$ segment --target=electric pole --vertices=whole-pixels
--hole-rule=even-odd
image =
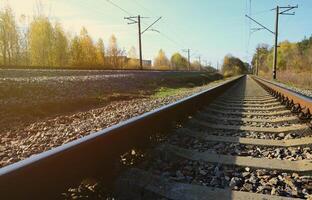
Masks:
[[[275,81],[276,77],[277,60],[278,36],[278,29],[279,19],[279,15],[295,15],[295,12],[289,13],[288,11],[292,10],[293,9],[298,8],[298,5],[294,6],[292,6],[280,7],[278,6],[271,10],[276,10],[275,23],[275,32],[272,31],[263,25],[252,18],[250,16],[246,15],[245,16],[259,25],[264,29],[265,29],[271,33],[274,34],[274,44],[273,69],[273,78]],[[260,30],[259,28],[258,30]]]
[[[199,68],[201,72],[201,56],[198,56],[199,62]]]
[[[298,8],[298,5],[294,6],[290,6],[282,7],[277,6],[275,9],[276,9],[276,13],[275,30],[275,39],[274,52],[273,69],[273,79],[276,79],[276,75],[277,61],[277,57],[278,39],[278,33],[279,19],[279,15],[295,15],[295,13],[289,13],[287,12],[295,8]],[[286,9],[281,12],[280,13],[280,9]]]
[[[273,78],[275,81],[276,77],[276,70],[277,60],[277,56],[278,40],[278,29],[279,13],[279,6],[277,6],[276,9],[276,14],[275,29],[275,34],[274,49],[273,67]]]
[[[188,59],[188,69],[190,72],[191,67],[190,56],[190,51],[192,50],[188,49],[184,49],[181,51],[187,52],[188,56],[187,55]]]
[[[259,68],[258,59],[258,55],[256,55],[256,68],[255,73],[257,77],[258,75]]]
[[[131,24],[138,24],[138,29],[139,45],[139,57],[140,69],[143,70],[143,66],[142,49],[142,37],[143,33],[149,30],[158,32],[160,32],[154,29],[150,29],[153,25],[159,21],[162,17],[160,17],[156,20],[143,31],[141,33],[141,19],[144,18],[139,15],[138,16],[126,17],[123,18],[130,21],[131,22],[128,22],[129,26]]]
[[[141,71],[143,68],[142,53],[142,48],[141,35],[142,37],[141,30],[141,17],[142,16],[138,15],[138,28],[139,44],[139,56],[140,62],[139,60],[140,66]]]

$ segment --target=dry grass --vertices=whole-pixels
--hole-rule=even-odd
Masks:
[[[285,70],[287,71],[278,71],[277,74],[277,79],[278,81],[288,85],[294,86],[299,88],[311,90],[312,88],[312,69],[311,71],[297,72],[289,70]],[[260,77],[261,76],[267,79],[272,79],[272,77],[271,73],[260,73]]]
[[[291,85],[296,86],[303,89],[312,89],[312,71],[300,72],[298,73],[290,71],[282,71],[284,72],[280,72],[277,77],[279,81]]]

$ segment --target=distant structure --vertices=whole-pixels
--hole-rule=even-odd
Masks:
[[[107,65],[112,66],[115,68],[119,68],[124,69],[126,68],[131,69],[139,69],[140,67],[140,59],[132,58],[130,58],[126,56],[119,56],[115,57],[109,56],[105,56],[105,59],[107,63]],[[150,60],[142,60],[142,63],[143,69],[151,69],[152,65],[152,61]]]
[[[144,69],[150,69],[152,66],[152,61],[150,60],[142,60],[142,64]],[[131,60],[135,61],[133,62],[138,62],[139,64],[140,60],[140,59],[127,58],[128,61]]]

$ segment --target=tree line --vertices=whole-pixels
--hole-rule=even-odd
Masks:
[[[172,55],[169,60],[165,53],[162,49],[160,49],[157,55],[154,59],[154,67],[161,70],[202,70],[204,67],[206,71],[208,68],[208,66],[203,67],[199,62],[200,61],[194,61],[189,63],[189,62],[186,57],[185,57],[178,52],[172,54]]]
[[[284,41],[279,43],[277,61],[277,69],[279,72],[288,71],[300,73],[307,72],[312,76],[312,36],[308,37],[310,38],[305,38],[298,42],[294,42]],[[254,56],[253,54],[252,62],[253,70],[255,71],[257,65],[259,74],[272,74],[273,56],[273,48],[266,44],[259,44],[256,49]]]
[[[21,16],[17,22],[13,11],[8,5],[0,11],[0,66],[9,67],[56,67],[87,68],[120,69],[139,69],[139,62],[136,50],[133,46],[128,52],[118,46],[116,35],[111,35],[106,47],[102,38],[99,38],[95,43],[84,26],[82,27],[80,33],[77,35],[66,33],[62,25],[58,22],[53,22],[43,14],[38,14],[29,20],[26,16]],[[153,68],[163,70],[196,70],[201,69],[200,63],[196,61],[189,65],[187,59],[179,53],[174,53],[169,60],[161,48],[155,58]]]
[[[21,26],[18,26],[16,19],[12,10],[10,7],[6,7],[0,11],[0,64],[3,66],[28,66],[51,67],[64,67],[68,66],[77,67],[104,67],[115,68],[119,67],[120,57],[125,56],[125,51],[119,48],[117,42],[117,38],[113,35],[110,37],[108,47],[104,47],[103,39],[99,38],[95,44],[85,28],[83,26],[79,35],[71,36],[71,34],[65,32],[65,30],[59,22],[52,23],[47,16],[40,14],[32,18],[30,23],[28,22],[25,16],[21,16],[20,19]]]
[[[222,74],[226,77],[238,75],[248,73],[250,70],[250,66],[248,63],[244,62],[240,59],[229,54],[224,57],[222,66],[221,70]]]

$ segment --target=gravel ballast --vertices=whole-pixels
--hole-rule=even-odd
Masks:
[[[182,98],[220,84],[219,82],[213,82],[213,83],[206,85],[189,89],[172,96],[160,97],[148,97],[125,100],[114,101],[104,106],[97,108],[65,115],[53,117],[25,125],[19,126],[1,132],[2,136],[0,140],[0,166],[2,167],[24,159],[29,157],[32,155],[40,153],[82,137],[130,118],[139,115],[175,101]]]

